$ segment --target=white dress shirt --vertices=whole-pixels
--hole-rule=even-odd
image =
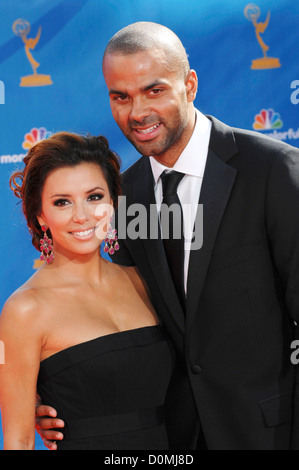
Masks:
[[[184,222],[185,251],[184,262],[184,278],[185,292],[187,292],[187,280],[190,252],[190,247],[198,204],[203,178],[207,158],[211,129],[211,121],[196,109],[196,124],[192,135],[187,145],[174,165],[171,169],[156,161],[154,157],[149,157],[155,183],[154,190],[158,212],[160,212],[160,208],[163,196],[162,189],[162,182],[160,177],[164,170],[169,171],[174,170],[185,174],[185,176],[178,185],[177,193],[181,203],[183,212]]]

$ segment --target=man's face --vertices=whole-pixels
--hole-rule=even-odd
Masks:
[[[163,50],[153,49],[128,55],[110,54],[104,59],[103,72],[109,92],[111,109],[115,120],[126,137],[142,155],[153,156],[159,161],[169,166],[173,165],[188,142],[193,132],[195,116],[193,107],[189,107],[195,97],[197,81],[195,72],[191,71],[186,79],[177,71],[170,70]]]

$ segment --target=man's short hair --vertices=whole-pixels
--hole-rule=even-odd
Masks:
[[[149,22],[138,22],[127,26],[116,33],[109,41],[104,53],[103,61],[108,54],[128,55],[156,48],[164,50],[168,65],[173,70],[183,72],[184,77],[186,77],[190,69],[188,58],[184,46],[176,34],[168,28],[160,24]]]

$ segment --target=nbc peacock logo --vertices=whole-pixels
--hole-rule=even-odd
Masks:
[[[38,142],[47,138],[53,133],[49,131],[44,127],[37,128],[35,127],[28,131],[23,138],[22,148],[28,152],[32,146]],[[21,152],[23,153],[17,153],[4,155],[0,155],[0,164],[18,163],[22,162],[27,153]]]
[[[253,125],[253,129],[257,131],[273,131],[271,132],[267,132],[266,135],[275,139],[283,141],[290,141],[299,139],[299,126],[297,129],[291,128],[287,130],[280,130],[284,125],[279,113],[276,112],[272,109],[262,109],[255,117]]]
[[[51,135],[51,132],[47,131],[47,129],[43,127],[39,128],[32,128],[30,132],[26,134],[25,134],[23,143],[22,145],[23,149],[27,150],[27,151],[35,144],[40,141],[45,139]]]
[[[272,109],[267,109],[269,110],[262,109],[259,114],[255,115],[255,120],[253,124],[253,129],[258,131],[269,130],[273,130],[282,128],[283,124],[279,113],[276,112]]]

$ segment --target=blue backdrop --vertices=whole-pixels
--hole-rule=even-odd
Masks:
[[[22,167],[23,157],[34,142],[60,130],[107,135],[112,148],[121,156],[123,170],[138,158],[138,154],[122,135],[110,114],[109,101],[101,71],[101,59],[106,43],[116,31],[130,23],[143,20],[161,23],[175,31],[185,45],[191,65],[198,73],[199,87],[195,105],[203,112],[213,115],[231,125],[256,130],[299,147],[299,47],[299,2],[292,0],[257,0],[256,4],[240,0],[142,0],[20,0],[0,0],[0,177],[1,225],[0,312],[7,297],[33,273],[37,266],[38,252],[32,247],[26,224],[16,199],[8,187],[9,176],[17,168]],[[38,437],[36,449],[44,448]],[[0,448],[2,448],[2,436],[0,430]],[[40,64],[35,74],[36,61]]]

